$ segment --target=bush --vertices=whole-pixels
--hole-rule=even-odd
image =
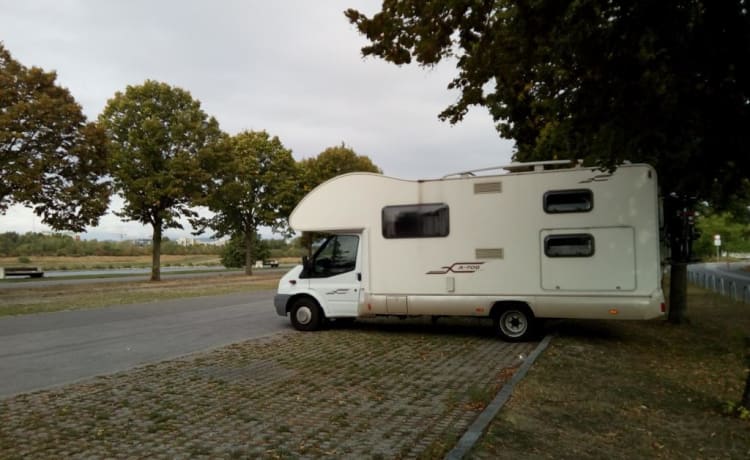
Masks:
[[[221,261],[224,266],[228,268],[240,268],[245,266],[245,243],[244,236],[235,234],[223,248],[221,255]],[[254,240],[252,259],[253,264],[258,260],[263,260],[269,257],[270,252],[266,241],[261,238],[259,234]]]

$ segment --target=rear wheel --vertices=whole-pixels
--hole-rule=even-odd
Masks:
[[[536,331],[537,321],[529,309],[524,305],[519,304],[503,308],[494,318],[495,329],[501,338],[507,341],[514,342],[526,341],[532,338]]]
[[[322,323],[323,316],[319,306],[313,299],[307,298],[301,298],[295,301],[291,309],[290,319],[294,328],[301,331],[313,331],[319,329]]]

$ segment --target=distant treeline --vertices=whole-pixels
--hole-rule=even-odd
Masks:
[[[264,246],[268,251],[268,255],[270,258],[295,257],[301,257],[307,253],[306,249],[302,244],[299,237],[288,241],[278,239],[264,239],[260,240],[260,245]]]
[[[73,257],[80,256],[128,256],[151,255],[151,244],[140,241],[123,240],[119,241],[78,240],[70,235],[60,234],[25,233],[7,232],[0,234],[0,257],[43,256]],[[213,254],[220,255],[225,248],[208,244],[180,245],[176,241],[165,238],[161,244],[162,254],[179,255],[194,255]],[[284,240],[270,239],[260,241],[266,250],[265,256],[269,256],[273,258],[290,257],[299,257],[306,252],[300,245],[298,239],[288,242]]]
[[[0,233],[0,256],[5,257],[34,256],[56,256],[60,257],[93,256],[134,256],[151,254],[151,245],[133,241],[114,241],[78,240],[70,235],[31,233],[19,234],[15,232]],[[196,254],[217,254],[221,253],[221,247],[201,244],[188,246],[183,246],[172,240],[164,239],[161,246],[163,254],[185,255]]]

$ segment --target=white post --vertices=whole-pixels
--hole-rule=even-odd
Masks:
[[[721,237],[721,235],[717,234],[715,235],[714,236],[714,245],[716,248],[716,254],[717,262],[719,261],[720,257]]]

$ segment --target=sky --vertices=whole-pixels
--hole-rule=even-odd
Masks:
[[[0,40],[19,63],[57,72],[57,83],[69,89],[89,119],[95,120],[114,93],[152,78],[189,91],[207,114],[216,118],[224,131],[232,135],[245,130],[265,130],[280,139],[297,160],[317,155],[328,147],[345,143],[359,154],[366,155],[388,175],[408,179],[434,178],[460,171],[510,163],[513,142],[500,138],[486,109],[476,107],[457,125],[439,121],[438,114],[457,99],[459,94],[446,88],[456,71],[453,61],[433,67],[397,66],[375,58],[362,58],[361,47],[368,43],[342,14],[349,7],[371,15],[379,10],[380,1],[240,0],[130,0],[126,2],[94,0],[0,0]],[[109,210],[97,227],[89,228],[83,238],[105,240],[150,238],[151,228],[136,222],[125,222],[113,214],[123,203],[114,196]],[[50,231],[29,209],[16,206],[0,217],[0,232]],[[185,230],[168,230],[165,235],[173,239],[191,235],[188,225]]]

